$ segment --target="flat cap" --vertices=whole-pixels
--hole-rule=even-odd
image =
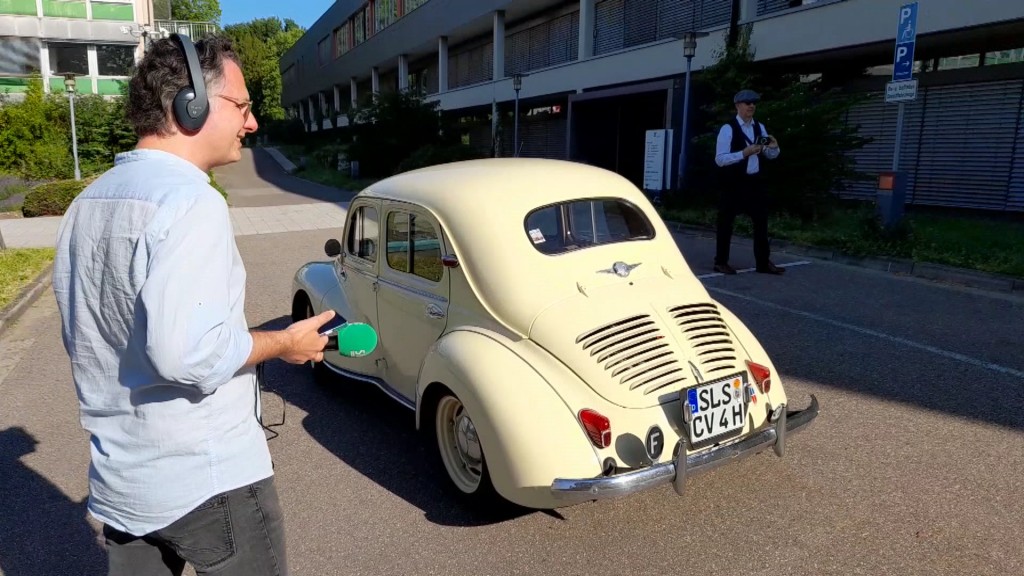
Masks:
[[[747,102],[756,102],[760,100],[760,95],[752,90],[745,89],[740,91],[735,95],[734,99],[734,103]]]

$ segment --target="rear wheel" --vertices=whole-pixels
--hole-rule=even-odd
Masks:
[[[434,434],[440,459],[454,487],[463,495],[471,500],[492,502],[500,500],[491,481],[479,435],[470,415],[461,401],[452,393],[446,392],[438,400],[434,414]]]

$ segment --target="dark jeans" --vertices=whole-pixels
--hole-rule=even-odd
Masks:
[[[767,228],[768,202],[762,180],[759,175],[749,175],[738,178],[724,187],[720,196],[717,229],[715,264],[729,264],[731,240],[735,218],[739,214],[745,213],[750,216],[753,225],[755,266],[760,269],[768,266],[770,253]]]
[[[104,525],[104,534],[108,548],[109,576],[150,576],[181,575],[187,562],[191,564],[199,576],[255,576],[287,574],[283,517],[272,476],[253,484],[215,496],[167,527],[138,538]]]

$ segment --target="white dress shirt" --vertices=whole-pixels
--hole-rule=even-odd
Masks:
[[[723,167],[743,161],[743,151],[731,152],[731,147],[733,135],[731,125],[727,123],[722,126],[717,139],[716,154],[716,162],[718,166]],[[745,121],[737,114],[736,119],[748,140],[753,143],[755,136],[753,125],[753,121]],[[747,174],[754,174],[759,172],[759,155],[753,154],[747,158]],[[765,146],[763,153],[768,159],[774,159],[778,157],[781,151],[779,147],[769,147]],[[759,123],[762,135],[768,136],[768,132],[763,124]]]
[[[61,315],[63,340],[68,353],[80,404],[81,425],[92,435],[88,509],[95,518],[123,532],[142,535],[167,526],[210,497],[272,476],[273,470],[264,432],[256,417],[257,392],[254,368],[244,367],[253,345],[244,314],[246,274],[235,243],[227,205],[201,169],[177,156],[154,150],[136,150],[116,155],[115,166],[84,190],[70,205],[59,229],[52,284]]]

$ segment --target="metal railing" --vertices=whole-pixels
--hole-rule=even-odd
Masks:
[[[162,34],[167,35],[174,33],[186,34],[191,40],[198,40],[208,35],[217,33],[220,29],[216,24],[208,22],[199,22],[175,20],[155,20],[154,25],[155,31]]]

